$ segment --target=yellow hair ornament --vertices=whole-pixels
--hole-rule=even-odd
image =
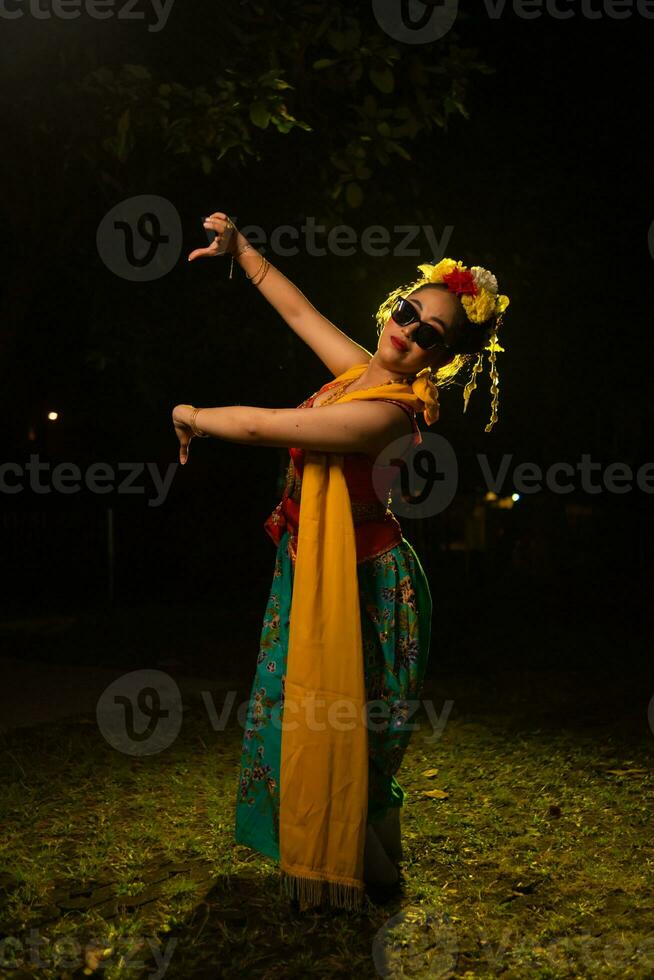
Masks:
[[[484,351],[489,351],[489,369],[492,397],[491,418],[484,431],[489,433],[498,419],[497,412],[499,397],[499,378],[496,365],[496,354],[505,350],[497,341],[497,332],[510,301],[508,296],[499,294],[497,279],[489,270],[475,265],[469,269],[461,262],[446,258],[433,265],[424,264],[417,267],[425,278],[413,288],[430,283],[443,284],[458,297],[469,321],[477,326],[492,325],[492,331],[488,343],[479,354],[473,368],[471,377],[464,389],[464,414],[467,409],[470,396],[477,385],[477,376],[483,369]]]
[[[430,368],[425,368],[417,374],[411,387],[414,392],[423,402],[425,406],[423,413],[425,421],[428,426],[438,420],[440,412],[439,395],[437,386],[432,379]]]

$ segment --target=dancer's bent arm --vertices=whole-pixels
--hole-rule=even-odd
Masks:
[[[299,289],[272,264],[257,289],[295,332],[314,352],[333,375],[337,376],[355,365],[367,363],[373,355],[349,337],[327,318],[319,312]],[[240,232],[236,232],[229,249],[248,276],[254,276],[261,265],[261,255]],[[210,256],[217,255],[221,236],[225,229],[227,216],[221,212],[216,212],[204,221],[204,228],[218,232],[217,244],[204,249],[198,249],[191,253],[189,260],[203,255]]]

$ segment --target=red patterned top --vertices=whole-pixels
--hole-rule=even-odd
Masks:
[[[345,453],[344,457],[343,472],[350,496],[356,541],[357,563],[387,551],[399,544],[402,538],[401,526],[388,506],[391,486],[397,474],[397,466],[380,467],[375,465],[373,458],[364,453]],[[294,562],[296,553],[299,518],[301,486],[304,460],[304,449],[294,447],[289,449],[290,457],[285,488],[280,502],[264,524],[264,528],[274,542],[278,545],[285,530],[290,530],[289,552]],[[399,405],[408,415],[412,423],[413,435],[410,445],[401,455],[406,454],[411,446],[418,445],[423,441],[417,422],[415,410],[404,403],[388,398],[383,400]],[[325,390],[340,382],[332,381],[325,385],[302,403],[297,408],[311,408],[316,398]],[[383,501],[372,480],[373,466],[375,470],[375,485],[384,488]]]

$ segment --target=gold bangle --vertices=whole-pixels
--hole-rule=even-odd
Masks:
[[[256,286],[260,286],[268,272],[270,268],[270,263],[266,260],[265,268],[261,276],[255,284]]]
[[[263,266],[265,260],[263,255],[260,255],[260,263],[255,273],[251,276],[246,273],[247,278],[251,281],[255,279],[261,270]]]
[[[252,279],[252,284],[257,286],[261,280],[263,274],[265,270],[265,258],[264,258],[257,271]]]
[[[263,260],[256,273],[252,278],[252,285],[259,286],[265,277],[270,266],[270,264],[265,257],[262,257]],[[259,276],[260,271],[262,274]]]
[[[203,432],[196,426],[196,417],[201,407],[194,407],[189,425],[194,435],[201,438],[209,437],[209,433]]]
[[[262,255],[260,255],[261,262],[257,269],[255,273],[251,276],[246,273],[247,278],[251,281],[254,281],[262,269],[266,258]]]

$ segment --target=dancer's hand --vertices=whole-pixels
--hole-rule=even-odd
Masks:
[[[226,214],[222,212],[215,212],[203,221],[204,229],[216,231],[216,238],[207,248],[196,249],[189,254],[188,261],[192,261],[199,257],[212,257],[233,252],[236,247],[238,235],[237,229]]]
[[[194,435],[189,423],[189,419],[185,420],[184,416],[189,415],[192,410],[192,406],[188,405],[178,405],[173,409],[172,416],[175,432],[180,442],[179,457],[180,463],[183,465],[187,462],[188,458],[190,443]]]

